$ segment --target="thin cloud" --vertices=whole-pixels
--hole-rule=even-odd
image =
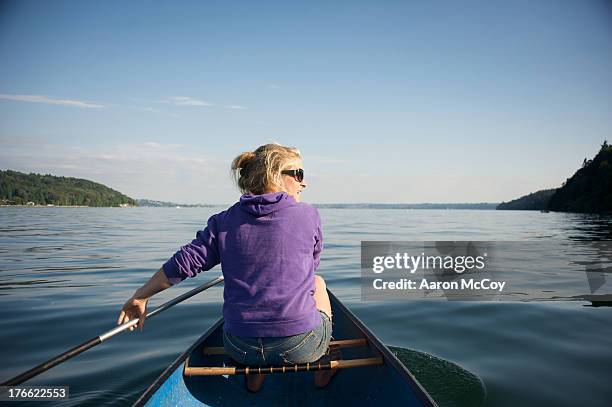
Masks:
[[[162,144],[155,142],[146,142],[142,144],[144,145],[143,146],[150,148],[157,149],[173,149],[186,147],[182,144]]]
[[[349,164],[355,160],[344,159],[342,158],[317,155],[308,155],[307,158],[308,162],[315,162],[321,164]]]
[[[159,109],[147,106],[143,107],[131,106],[127,106],[127,108],[133,109],[146,112],[160,114],[167,115],[172,117],[175,118],[179,117],[179,115],[175,113],[169,112],[164,111]]]
[[[225,108],[230,109],[238,109],[238,110],[242,109],[246,109],[246,107],[241,105],[229,105],[225,106]]]
[[[69,99],[58,99],[43,95],[20,95],[0,94],[0,99],[24,102],[49,104],[58,105],[70,106],[82,108],[102,108],[106,107],[105,105],[94,103],[87,102],[79,100]]]
[[[212,106],[212,103],[205,101],[185,96],[174,96],[170,97],[168,102],[177,106],[206,106],[204,107]]]
[[[268,87],[270,89],[279,89],[280,87],[279,85],[275,84],[271,83],[273,84],[268,84],[267,88]]]

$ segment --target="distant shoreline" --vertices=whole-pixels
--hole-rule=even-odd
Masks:
[[[412,210],[495,210],[495,204],[488,204],[484,205],[480,204],[319,204],[313,203],[312,205],[319,209],[389,209]],[[134,208],[156,208],[179,209],[205,208],[224,207],[228,207],[232,204],[184,205],[168,206],[143,205],[135,206],[97,206],[75,205],[29,205],[19,204],[11,205],[1,204],[0,207],[38,208],[119,208],[123,209]]]
[[[96,206],[74,205],[22,205],[24,204],[8,205],[2,204],[0,207],[13,207],[36,208],[119,208],[123,209],[130,208],[134,208],[137,206],[128,206],[124,207],[114,206],[102,206],[94,207]]]

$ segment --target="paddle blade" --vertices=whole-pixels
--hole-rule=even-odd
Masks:
[[[395,347],[388,347],[411,372],[440,406],[474,407],[483,405],[486,394],[486,390],[483,382],[479,377],[457,365],[429,354],[413,350]]]

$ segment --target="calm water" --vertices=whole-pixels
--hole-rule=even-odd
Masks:
[[[320,271],[330,287],[385,343],[396,347],[424,352],[462,367],[482,381],[486,394],[484,405],[583,405],[604,406],[612,404],[612,389],[608,384],[612,373],[612,307],[593,307],[588,301],[535,301],[453,302],[437,300],[361,302],[360,284],[360,241],[365,240],[493,240],[570,242],[612,239],[612,218],[556,213],[379,209],[320,209],[324,227],[325,246]],[[211,214],[225,208],[172,209],[168,208],[113,209],[109,208],[0,208],[0,341],[0,377],[2,381],[113,327],[122,304],[180,245],[190,240]],[[32,384],[70,385],[70,405],[128,404],[134,401],[166,366],[220,316],[222,288],[216,287],[148,321],[143,333],[122,334],[28,382]],[[216,269],[158,295],[151,303],[153,307],[221,273]],[[585,278],[564,269],[566,291]],[[558,252],[540,255],[540,262],[550,261],[551,275],[555,276]],[[455,371],[440,369],[442,382],[453,383]],[[448,393],[443,400],[452,400],[452,386]],[[527,276],[522,284],[530,284]]]

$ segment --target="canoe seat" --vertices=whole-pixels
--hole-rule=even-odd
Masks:
[[[342,348],[351,347],[366,346],[368,341],[364,338],[356,339],[340,340],[330,342],[329,351],[317,361],[309,363],[259,366],[247,366],[241,365],[229,366],[194,367],[189,365],[189,358],[185,361],[184,372],[184,376],[207,376],[226,375],[259,374],[285,373],[361,367],[363,366],[380,365],[384,363],[382,356],[374,357],[343,360],[340,350]],[[205,347],[203,350],[204,355],[225,355],[224,347]]]
[[[329,345],[330,349],[339,348],[366,346],[368,341],[364,338],[359,338],[357,339],[352,339],[331,341]],[[222,347],[203,347],[203,355],[224,355],[226,350]]]

